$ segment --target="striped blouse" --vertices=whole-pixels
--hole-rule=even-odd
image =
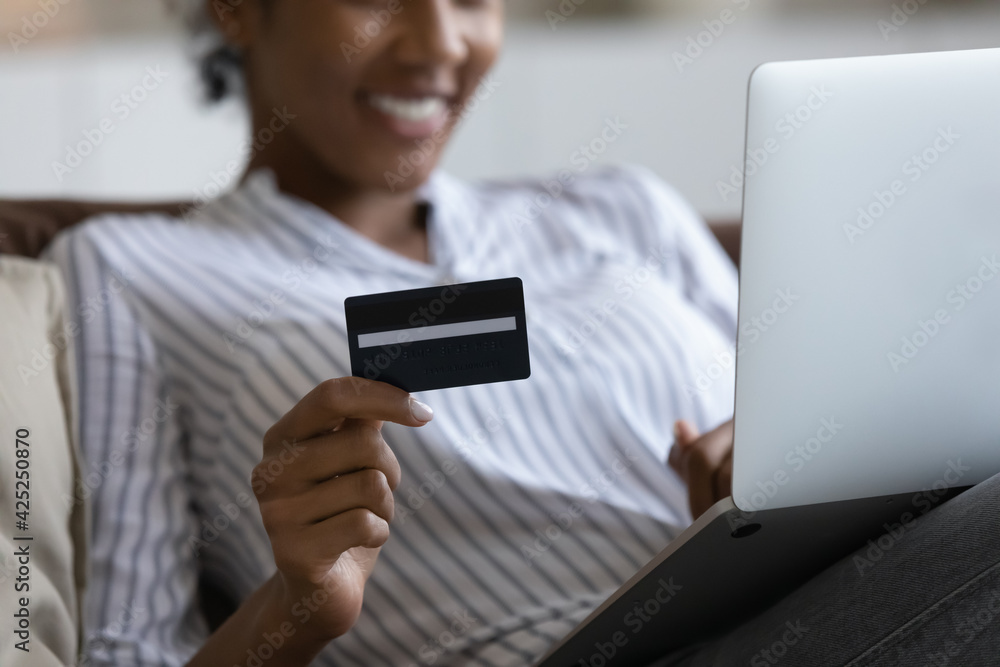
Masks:
[[[532,376],[526,380],[418,393],[435,410],[435,420],[418,430],[387,423],[382,431],[403,469],[390,536],[368,583],[362,613],[352,631],[330,643],[314,665],[527,664],[556,641],[690,523],[683,484],[665,463],[674,419],[687,418],[705,430],[732,416],[734,373],[714,362],[736,339],[737,272],[694,212],[677,194],[644,168],[618,167],[564,173],[549,181],[469,184],[437,171],[418,193],[428,205],[429,263],[419,262],[389,251],[310,203],[280,191],[269,169],[254,170],[237,189],[181,217],[101,215],[58,236],[45,253],[66,276],[78,337],[83,478],[76,497],[92,505],[92,568],[84,615],[86,655],[93,665],[183,665],[209,634],[197,598],[199,579],[209,580],[239,602],[275,572],[271,548],[249,483],[250,470],[260,460],[263,433],[321,380],[350,374],[343,301],[353,295],[514,276],[523,280]],[[241,665],[265,664],[275,637],[263,637]],[[292,610],[297,622],[306,622],[311,611],[306,604]]]

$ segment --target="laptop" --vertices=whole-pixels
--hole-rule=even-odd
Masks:
[[[715,504],[546,654],[538,664],[544,667],[645,665],[673,651],[722,634],[766,608],[839,559],[868,546],[854,562],[862,575],[921,515],[1000,470],[1000,144],[1000,49],[769,63],[755,69],[749,83],[744,190],[735,398],[733,495]]]

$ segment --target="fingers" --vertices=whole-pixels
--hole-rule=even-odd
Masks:
[[[671,448],[668,459],[668,462],[675,471],[686,481],[687,477],[686,469],[681,468],[686,465],[686,456],[685,452],[698,437],[699,433],[696,427],[686,420],[677,420],[674,425],[674,444]]]
[[[278,498],[261,503],[262,514],[266,511],[268,515],[268,522],[277,525],[303,528],[317,524],[337,515],[356,509],[366,509],[387,522],[392,520],[394,509],[394,500],[386,476],[379,470],[368,468],[328,480],[292,497]]]
[[[303,525],[312,525],[354,509],[367,509],[387,522],[391,522],[394,510],[394,502],[387,478],[381,471],[373,469],[366,469],[335,478],[318,485],[296,499],[296,503],[301,507],[300,520]]]
[[[392,492],[400,482],[401,470],[397,459],[383,438],[376,421],[348,419],[338,431],[310,439],[298,445],[297,458],[284,463],[281,458],[286,452],[264,457],[251,474],[252,486],[263,514],[267,512],[269,521],[265,526],[309,525],[354,508],[366,508],[388,521],[392,518]]]
[[[297,442],[339,428],[347,418],[389,421],[409,426],[422,426],[434,416],[432,410],[401,389],[385,383],[354,377],[343,377],[324,381],[315,387],[272,426],[264,436],[264,451],[279,447],[286,441]]]
[[[691,444],[698,438],[700,434],[696,427],[688,421],[682,419],[675,422],[675,438],[684,446]]]
[[[313,545],[318,558],[327,558],[334,561],[345,551],[356,546],[376,548],[385,544],[389,537],[389,526],[386,520],[365,509],[355,509],[330,518],[305,530],[306,543]]]
[[[282,494],[293,494],[307,491],[317,484],[338,476],[366,469],[378,470],[385,476],[391,490],[395,490],[401,479],[401,471],[397,458],[383,438],[378,421],[347,419],[338,431],[311,438],[305,443],[299,456],[288,468],[292,473],[281,490]]]
[[[317,582],[321,581],[335,562],[346,552],[356,547],[379,548],[389,539],[389,525],[387,521],[368,509],[356,508],[333,516],[321,522],[306,527],[296,526],[294,539],[288,539],[283,535],[269,532],[276,565],[285,576]],[[282,531],[289,533],[287,525]]]
[[[733,427],[732,421],[728,421],[715,429],[693,440],[690,438],[698,433],[695,429],[685,422],[678,422],[676,443],[670,454],[670,465],[687,483],[692,516],[697,517],[717,501],[731,493]]]
[[[388,479],[380,470],[367,468],[324,481],[305,492],[290,496],[274,495],[258,499],[262,520],[271,541],[276,560],[280,558],[284,561],[278,568],[286,573],[294,575],[299,567],[314,572],[324,564],[333,563],[342,552],[354,547],[380,547],[388,537],[388,525],[394,515],[394,501]],[[324,545],[322,553],[313,553],[314,543],[318,540]]]
[[[393,491],[402,479],[399,463],[380,432],[386,420],[408,426],[422,426],[432,419],[433,412],[406,392],[385,383],[350,377],[324,381],[314,388],[265,433],[262,461],[252,470],[251,481],[279,573],[296,591],[330,579],[351,584],[353,593],[345,596],[357,602],[359,612],[363,582],[371,571],[378,548],[387,541],[394,512]]]

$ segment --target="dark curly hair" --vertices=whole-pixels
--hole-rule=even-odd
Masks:
[[[243,0],[164,0],[169,10],[180,17],[188,30],[192,41],[192,48],[202,83],[206,100],[211,103],[218,102],[242,90],[243,82],[243,56],[238,49],[226,43],[208,12],[209,3],[221,3],[225,5],[234,6]],[[271,0],[261,0],[265,6],[269,5]]]

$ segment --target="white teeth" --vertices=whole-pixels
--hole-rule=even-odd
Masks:
[[[372,106],[382,112],[410,122],[419,122],[427,120],[443,112],[446,105],[444,98],[435,96],[409,100],[387,95],[372,95],[368,98]]]

